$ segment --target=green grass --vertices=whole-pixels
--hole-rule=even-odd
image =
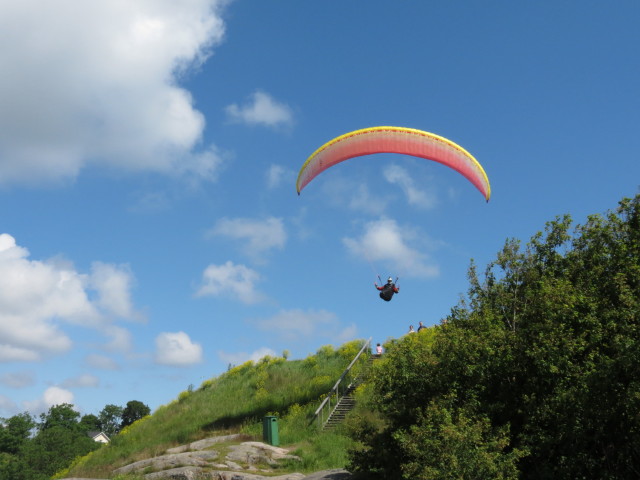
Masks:
[[[248,362],[202,384],[198,389],[184,391],[170,404],[160,407],[151,415],[140,420],[113,437],[110,444],[77,461],[65,474],[70,477],[110,478],[113,469],[143,459],[163,454],[168,448],[186,444],[204,438],[231,433],[242,433],[256,440],[262,440],[262,418],[266,415],[277,415],[280,445],[294,447],[303,460],[288,466],[295,470],[309,471],[325,468],[336,468],[344,465],[347,438],[338,434],[320,434],[315,423],[311,422],[313,413],[322,399],[357,353],[364,342],[355,340],[335,350],[329,346],[322,347],[317,353],[303,360],[288,361],[283,358],[265,358],[256,363]]]

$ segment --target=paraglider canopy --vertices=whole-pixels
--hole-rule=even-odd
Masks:
[[[355,157],[379,153],[394,153],[414,156],[438,162],[457,171],[470,181],[482,194],[488,203],[491,194],[491,190],[488,178],[480,163],[468,152],[464,148],[445,138],[425,131],[410,128],[384,126],[372,127],[353,131],[334,138],[313,152],[301,167],[296,184],[298,195],[308,183],[325,170],[341,162]]]

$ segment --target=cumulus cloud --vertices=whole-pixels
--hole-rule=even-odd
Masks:
[[[280,165],[272,164],[267,171],[266,176],[268,189],[273,190],[277,188],[282,184],[290,179],[295,179],[295,174],[292,170],[287,168]]]
[[[351,189],[348,205],[351,210],[364,212],[372,214],[379,214],[386,209],[389,200],[383,196],[376,197],[372,195],[368,187],[364,184],[360,184],[352,190]]]
[[[0,45],[0,63],[3,73],[0,82],[0,183],[39,183],[73,178],[90,163],[131,171],[153,171],[170,174],[187,174],[214,179],[222,159],[214,145],[195,150],[201,140],[205,122],[203,114],[195,109],[191,94],[179,86],[181,76],[203,64],[224,37],[224,24],[220,15],[227,0],[199,0],[188,2],[159,2],[151,0],[79,2],[75,0],[44,2],[37,0],[0,3],[0,28],[4,40]]]
[[[378,220],[369,222],[365,225],[363,234],[358,238],[343,238],[343,243],[352,254],[371,261],[379,261],[384,262],[388,269],[397,271],[398,274],[425,278],[437,276],[439,272],[438,267],[430,263],[428,255],[411,245],[424,243],[423,236],[409,227],[401,228],[393,219],[383,218]]]
[[[133,345],[132,334],[128,329],[114,324],[105,324],[100,329],[101,333],[105,336],[106,340],[104,345],[104,349],[110,352],[119,352],[124,353],[132,351]]]
[[[82,375],[65,380],[61,385],[61,387],[68,388],[74,388],[97,387],[100,382],[97,376],[89,374],[80,374]]]
[[[310,310],[306,311],[299,309],[291,309],[289,310],[282,310],[270,317],[253,321],[260,330],[271,332],[284,339],[290,341],[307,340],[312,338],[327,337],[340,341],[351,340],[356,331],[355,325],[343,326],[335,314],[325,310]]]
[[[253,304],[265,300],[265,295],[257,290],[255,284],[262,279],[259,273],[243,265],[237,265],[228,260],[224,265],[209,265],[203,273],[202,283],[196,293],[197,296],[218,296],[234,298],[246,304]]]
[[[100,262],[94,262],[92,265],[91,286],[96,290],[98,297],[96,302],[100,307],[118,317],[127,319],[140,320],[141,318],[140,314],[134,309],[130,293],[133,282],[133,275],[127,265],[121,265],[117,266]]]
[[[107,356],[98,354],[89,354],[85,359],[86,365],[95,368],[103,370],[119,370],[120,368],[119,364],[113,359]]]
[[[239,365],[248,361],[256,362],[267,356],[272,357],[276,357],[278,356],[274,350],[266,347],[262,347],[251,353],[243,352],[229,353],[222,351],[218,351],[218,357],[226,363],[233,365]]]
[[[287,236],[282,219],[273,217],[263,219],[256,219],[240,218],[232,219],[226,218],[220,219],[208,233],[209,236],[226,236],[236,240],[243,242],[243,251],[255,261],[262,262],[264,254],[273,249],[282,249],[286,242]]]
[[[55,386],[53,386],[46,389],[43,395],[44,404],[49,407],[65,403],[72,404],[74,397],[73,393],[63,388]]]
[[[38,400],[24,402],[25,409],[34,414],[45,412],[51,407],[63,404],[69,404],[73,405],[74,400],[74,396],[72,392],[64,388],[57,386],[51,386],[45,390],[42,396]]]
[[[435,207],[437,202],[435,195],[429,192],[419,189],[415,184],[413,177],[402,167],[395,164],[390,164],[384,170],[384,177],[388,182],[399,186],[403,191],[409,204],[419,208],[428,209]]]
[[[35,382],[35,376],[33,372],[29,371],[23,371],[21,372],[9,373],[3,374],[0,378],[0,383],[4,385],[9,387],[18,389],[33,385]]]
[[[8,397],[4,395],[0,394],[0,412],[2,412],[4,417],[10,417],[18,411],[18,406],[13,400]]]
[[[185,367],[202,362],[202,348],[200,344],[193,342],[187,334],[183,331],[172,333],[167,332],[158,335],[155,342],[156,348],[155,361],[160,364],[181,367]]]
[[[127,269],[103,264],[90,275],[77,272],[70,263],[57,259],[49,261],[30,260],[28,250],[17,245],[13,236],[0,233],[0,361],[35,361],[69,350],[73,343],[62,327],[64,323],[73,324],[95,329],[108,336],[113,336],[117,329],[112,323],[114,314],[120,313],[133,317],[138,317],[129,303],[123,311],[123,298],[129,298],[125,287],[131,284],[126,278],[130,274]]]
[[[261,91],[256,91],[250,97],[249,101],[243,105],[233,104],[226,107],[226,112],[230,121],[238,123],[242,123],[250,125],[260,125],[270,127],[287,127],[293,125],[293,113],[290,107],[283,103],[277,101],[268,94]]]
[[[387,209],[390,201],[389,196],[382,193],[373,194],[370,190],[366,183],[349,178],[349,179],[342,177],[338,174],[334,174],[332,180],[327,182],[322,183],[322,191],[327,202],[334,207],[342,209],[346,207],[353,211],[379,215]]]

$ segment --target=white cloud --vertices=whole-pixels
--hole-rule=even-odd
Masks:
[[[418,189],[415,184],[413,177],[402,167],[395,164],[390,164],[384,170],[384,174],[385,178],[388,182],[399,186],[403,191],[409,204],[421,208],[430,209],[436,206],[437,200],[434,194]]]
[[[21,372],[9,373],[3,374],[0,378],[0,383],[4,385],[9,387],[18,389],[33,385],[35,382],[35,376],[33,372],[29,371],[23,371]]]
[[[256,91],[251,96],[249,102],[241,106],[237,104],[232,104],[226,107],[226,112],[231,122],[243,123],[251,125],[261,125],[270,127],[289,126],[293,125],[293,113],[290,107],[273,99],[269,94],[261,91]]]
[[[332,180],[327,182],[322,183],[322,190],[327,202],[334,207],[342,209],[346,207],[353,211],[379,215],[386,210],[390,201],[389,196],[382,193],[372,194],[366,183],[342,177],[338,174],[334,174]]]
[[[90,282],[92,287],[97,291],[98,297],[96,302],[100,307],[116,316],[121,318],[138,320],[141,319],[140,314],[134,310],[130,293],[133,283],[133,276],[128,265],[117,266],[100,262],[94,262],[92,265],[92,270]]]
[[[341,331],[337,332],[336,337],[336,341],[339,343],[344,343],[352,340],[357,337],[357,327],[353,322],[351,325],[344,327]]]
[[[80,374],[82,375],[65,380],[61,385],[62,387],[67,388],[76,388],[93,387],[97,387],[100,383],[99,378],[95,376],[90,374]]]
[[[104,346],[105,350],[112,352],[130,352],[133,348],[132,334],[128,329],[112,324],[108,324],[100,328],[101,333],[105,336],[107,340]]]
[[[69,350],[73,343],[62,327],[66,323],[95,329],[109,336],[125,337],[112,322],[114,313],[132,317],[137,316],[128,301],[129,271],[120,267],[102,264],[90,275],[83,274],[75,270],[71,264],[58,258],[50,261],[30,260],[28,249],[16,245],[14,237],[4,233],[0,237],[0,361],[34,361]],[[92,284],[97,288],[92,291]]]
[[[224,24],[219,14],[228,0],[197,0],[186,2],[139,0],[133,2],[100,0],[91,2],[23,0],[0,3],[0,28],[4,40],[0,45],[0,63],[3,73],[0,80],[0,183],[39,183],[73,178],[90,163],[132,171],[143,170],[215,178],[221,159],[214,146],[204,147],[202,151],[193,151],[202,137],[205,121],[201,112],[196,110],[190,93],[178,86],[181,75],[201,65],[224,36]]]
[[[267,171],[266,177],[267,179],[267,187],[271,190],[278,188],[283,182],[291,180],[291,184],[293,185],[293,180],[295,179],[295,175],[293,171],[284,167],[280,165],[272,164]]]
[[[182,332],[171,333],[167,332],[158,335],[156,339],[156,353],[155,358],[156,362],[160,364],[181,367],[189,366],[203,361],[201,344],[194,343],[186,333]]]
[[[368,188],[365,184],[360,184],[350,192],[349,208],[355,211],[359,211],[371,214],[379,214],[385,210],[389,200],[383,196],[376,197],[372,195]]]
[[[97,354],[89,354],[85,359],[86,364],[91,367],[100,369],[105,370],[119,370],[120,368],[117,362],[113,359],[109,357],[103,355]]]
[[[73,404],[74,394],[68,390],[55,386],[53,386],[46,389],[43,395],[44,404],[48,407],[59,405],[65,403],[69,404]]]
[[[306,311],[299,309],[291,309],[289,310],[281,310],[276,314],[268,318],[254,320],[253,323],[261,330],[270,332],[286,340],[291,341],[307,340],[312,338],[327,337],[341,341],[353,339],[356,330],[354,325],[344,328],[334,313],[324,310],[312,310]]]
[[[226,236],[238,240],[244,241],[243,251],[255,261],[261,262],[264,254],[273,249],[283,249],[287,239],[287,236],[282,219],[273,217],[263,219],[254,219],[240,218],[232,219],[224,218],[219,220],[213,228],[209,230],[208,235],[213,236]]]
[[[405,227],[401,228],[393,219],[383,218],[379,220],[368,222],[360,238],[343,238],[343,242],[350,252],[355,255],[373,262],[378,261],[383,262],[388,270],[396,272],[401,276],[405,275],[425,278],[437,276],[439,272],[438,267],[430,263],[427,255],[411,245],[413,243],[418,244],[425,243],[424,238],[411,228]]]
[[[6,396],[0,394],[0,412],[3,412],[3,417],[9,417],[13,415],[17,412],[18,408],[17,404],[13,400]]]
[[[274,357],[278,356],[274,350],[266,347],[262,347],[251,353],[242,352],[230,353],[219,351],[218,354],[219,358],[226,363],[233,365],[240,365],[250,360],[256,362],[267,356]]]
[[[57,317],[78,323],[83,320],[94,324],[98,315],[87,297],[84,287],[86,278],[74,271],[37,261],[28,260],[29,251],[16,245],[14,238],[7,234],[1,234],[0,242],[0,361],[16,360],[21,361],[33,361],[48,353],[57,353],[70,349],[71,341],[52,320]]]
[[[73,392],[58,386],[51,386],[44,391],[43,395],[39,399],[32,401],[23,401],[25,409],[35,415],[46,411],[51,407],[63,404],[69,404],[73,405],[74,397]]]
[[[261,280],[259,273],[243,265],[237,265],[228,260],[224,265],[209,265],[203,273],[203,282],[196,294],[198,296],[218,296],[235,298],[246,304],[252,304],[265,300],[265,296],[255,288],[255,284]]]

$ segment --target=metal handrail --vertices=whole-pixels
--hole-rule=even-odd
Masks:
[[[314,414],[314,418],[317,418],[319,422],[319,426],[322,427],[324,423],[324,417],[320,414],[324,411],[324,407],[328,404],[329,409],[331,409],[331,399],[335,392],[336,398],[336,403],[334,409],[340,401],[340,393],[339,389],[340,385],[351,369],[365,350],[370,347],[372,336],[365,343],[358,353],[345,370],[317,409]]]

